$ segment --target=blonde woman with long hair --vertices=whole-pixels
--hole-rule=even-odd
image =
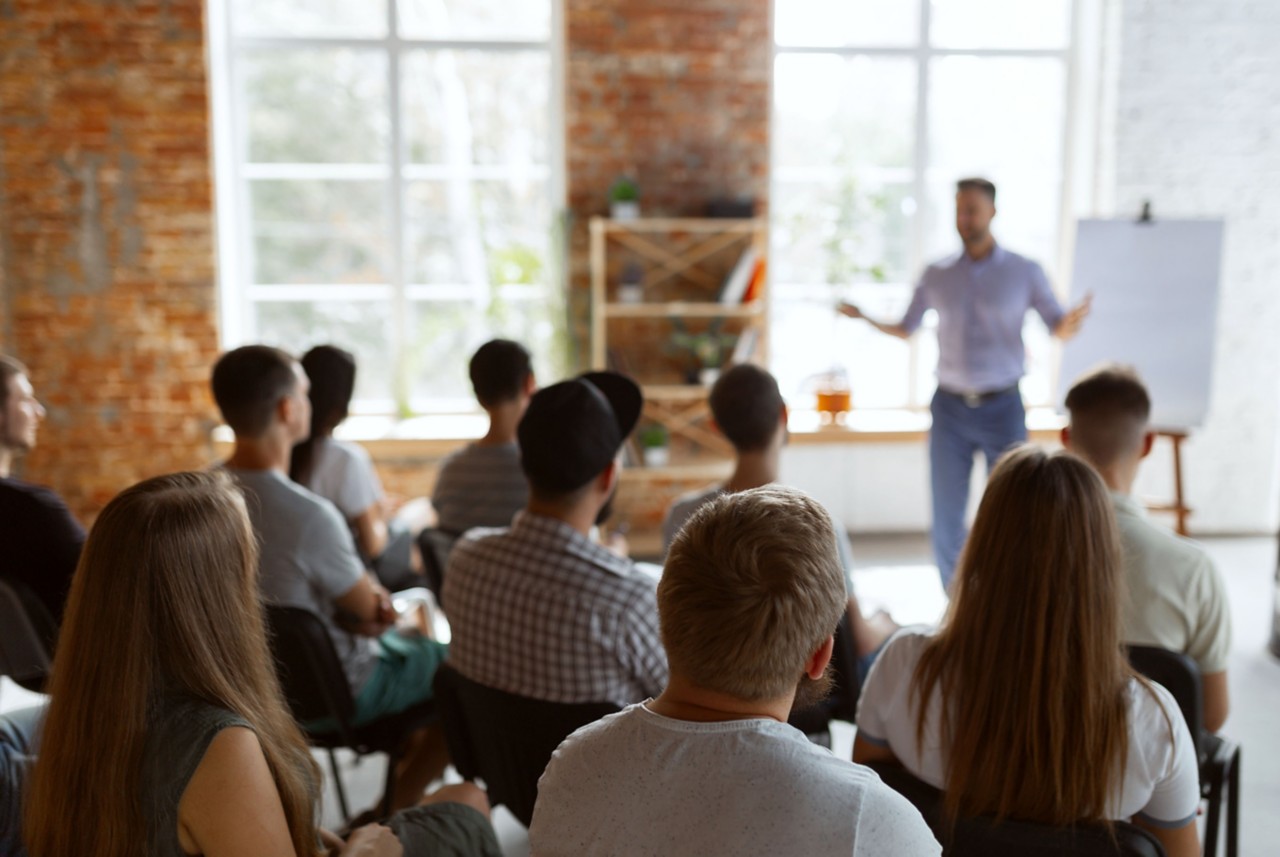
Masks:
[[[1155,834],[1171,857],[1199,855],[1195,818],[1199,805],[1197,758],[1189,731],[1170,693],[1138,677],[1128,666],[1120,636],[1121,582],[1119,540],[1106,488],[1089,465],[1069,454],[1025,446],[1008,453],[993,471],[957,572],[953,599],[939,630],[904,629],[890,641],[872,669],[863,690],[853,757],[856,762],[897,761],[915,776],[945,791],[945,808],[954,818],[987,815],[1059,826],[1129,820]]]
[[[23,836],[32,857],[237,855],[314,856],[327,846],[344,855],[498,854],[482,793],[468,785],[443,794],[454,801],[406,810],[387,823],[360,828],[344,843],[316,826],[320,773],[282,698],[268,649],[257,586],[257,549],[242,496],[225,473],[207,472],[155,477],[127,490],[107,505],[92,529],[74,579],[49,687],[51,699],[25,805]]]

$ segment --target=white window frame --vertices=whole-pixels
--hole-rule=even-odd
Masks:
[[[406,163],[400,73],[403,54],[424,49],[438,51],[545,52],[549,58],[547,164],[530,169],[493,165],[473,165],[465,180],[522,178],[546,180],[549,230],[546,246],[546,275],[549,287],[561,288],[564,273],[557,268],[556,222],[565,208],[564,67],[563,0],[551,0],[550,32],[547,39],[431,39],[399,37],[398,0],[387,0],[387,35],[371,37],[290,37],[233,35],[231,0],[211,0],[206,4],[207,58],[210,78],[218,260],[219,342],[223,350],[256,340],[253,305],[269,301],[391,303],[392,400],[376,412],[393,415],[411,402],[411,384],[406,363],[410,303],[477,298],[475,286],[463,283],[410,284],[406,272],[406,229],[403,216],[406,187],[411,181],[445,177],[446,167]],[[387,101],[390,107],[387,162],[379,164],[328,164],[248,163],[246,148],[248,140],[244,101],[237,100],[240,51],[305,48],[344,48],[382,52],[387,58]],[[389,231],[388,282],[352,285],[254,284],[248,184],[252,179],[368,179],[386,182],[386,220]],[[455,403],[455,411],[478,411],[478,404],[470,400]],[[510,295],[534,286],[508,285],[503,287]],[[448,169],[447,176],[457,178],[457,170]]]
[[[947,48],[930,45],[932,17],[931,0],[919,0],[919,21],[915,44],[896,46],[870,45],[816,46],[781,45],[773,38],[773,63],[782,55],[833,55],[846,58],[863,56],[912,59],[917,72],[912,191],[917,207],[911,223],[911,239],[907,255],[908,276],[916,277],[932,259],[926,257],[928,181],[929,71],[932,60],[949,57],[1056,59],[1064,64],[1062,173],[1057,246],[1053,259],[1041,260],[1060,299],[1066,296],[1076,213],[1098,205],[1103,192],[1097,187],[1075,190],[1075,175],[1094,168],[1095,176],[1105,178],[1105,152],[1087,150],[1094,139],[1085,140],[1082,134],[1100,135],[1094,111],[1105,106],[1085,104],[1080,84],[1080,58],[1083,47],[1091,55],[1101,52],[1085,28],[1105,27],[1098,5],[1108,0],[1067,0],[1070,4],[1069,42],[1065,48]],[[921,346],[915,336],[908,339],[907,394],[905,406],[861,409],[927,411],[930,395],[917,388]],[[1057,389],[1059,349],[1051,356],[1050,389]],[[778,185],[780,171],[771,156],[771,190]],[[1100,100],[1107,81],[1100,82],[1092,73],[1084,83],[1098,85]],[[893,179],[903,172],[900,168],[882,171],[884,179]],[[1028,407],[1051,406],[1051,402],[1031,401]],[[777,124],[777,111],[771,108],[771,123]],[[925,326],[937,326],[930,313]],[[780,297],[775,285],[775,302]],[[898,319],[882,319],[893,324]]]

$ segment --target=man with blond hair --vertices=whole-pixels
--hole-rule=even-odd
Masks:
[[[1131,493],[1141,464],[1152,448],[1154,435],[1149,424],[1151,401],[1147,390],[1133,368],[1106,364],[1077,381],[1069,391],[1065,403],[1071,420],[1062,433],[1063,446],[1091,463],[1111,491],[1124,553],[1124,570],[1128,592],[1123,615],[1123,638],[1130,644],[1151,645],[1185,653],[1197,663],[1202,674],[1205,728],[1215,733],[1225,721],[1229,710],[1227,667],[1231,636],[1231,620],[1225,582],[1205,550],[1199,545],[1151,522]]]
[[[572,854],[679,854],[740,853],[938,855],[941,850],[919,813],[868,769],[838,758],[786,723],[791,708],[825,692],[835,626],[845,608],[845,589],[830,518],[818,503],[797,490],[771,486],[716,497],[693,514],[672,544],[658,590],[659,623],[671,675],[661,695],[576,731],[557,749],[542,778],[530,832],[532,852],[548,857]]]

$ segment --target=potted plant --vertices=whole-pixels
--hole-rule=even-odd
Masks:
[[[722,331],[723,319],[715,319],[705,331],[693,333],[677,320],[671,343],[677,350],[685,352],[692,357],[692,365],[686,374],[687,383],[711,386],[718,378],[722,367],[737,338],[734,334]]]
[[[658,423],[652,423],[639,431],[637,437],[642,453],[642,459],[645,467],[659,467],[666,466],[670,461],[669,434],[665,426]]]
[[[611,217],[616,220],[634,220],[640,216],[639,197],[638,187],[634,181],[626,176],[621,176],[612,185],[609,192]]]
[[[638,263],[632,262],[624,266],[617,289],[617,302],[622,303],[635,304],[642,303],[644,298],[643,282],[645,273]]]

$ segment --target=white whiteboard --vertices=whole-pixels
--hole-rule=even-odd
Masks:
[[[1139,222],[1132,220],[1084,220],[1078,221],[1070,296],[1071,306],[1092,292],[1092,310],[1078,335],[1064,346],[1057,399],[1060,406],[1074,380],[1105,361],[1135,366],[1149,389],[1153,402],[1152,425],[1163,429],[1184,430],[1202,425],[1208,412],[1223,235],[1223,221],[1196,220]]]

